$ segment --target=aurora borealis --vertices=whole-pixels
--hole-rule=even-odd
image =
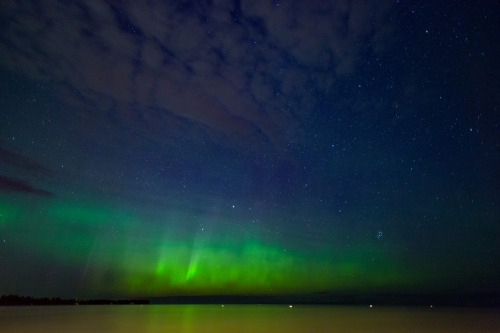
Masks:
[[[319,288],[324,289],[365,291],[371,288],[382,288],[388,283],[402,287],[401,278],[406,282],[411,278],[417,284],[423,282],[409,274],[414,270],[409,267],[407,272],[398,272],[394,268],[398,259],[389,247],[378,245],[376,241],[365,240],[362,247],[350,247],[339,237],[334,241],[335,247],[329,244],[335,237],[318,237],[305,248],[300,244],[304,241],[298,234],[280,236],[278,241],[259,226],[232,226],[238,215],[230,214],[218,214],[214,217],[201,216],[168,210],[163,217],[146,217],[121,206],[108,203],[104,208],[95,203],[40,202],[29,208],[3,196],[5,203],[2,207],[2,227],[19,236],[16,241],[36,249],[36,258],[57,258],[64,267],[75,265],[81,268],[81,276],[72,277],[85,294],[103,288],[112,295],[145,295],[149,296],[174,294],[203,295],[209,293],[223,294],[229,291],[238,294],[275,294],[303,292],[315,292]],[[56,280],[53,271],[45,277],[53,283],[65,283]],[[203,222],[206,227],[199,228],[192,220]],[[399,268],[406,266],[399,257]]]
[[[479,4],[394,1],[300,1],[269,1],[175,2],[53,1],[2,1],[0,10],[0,294],[79,298],[106,297],[160,297],[172,295],[231,295],[485,293],[500,294],[500,234],[499,69],[498,4],[490,1]]]

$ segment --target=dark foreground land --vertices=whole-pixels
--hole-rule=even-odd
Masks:
[[[479,307],[500,308],[500,294],[494,293],[483,294],[439,295],[432,294],[428,295],[394,295],[388,294],[366,295],[335,295],[327,293],[315,293],[317,294],[260,296],[254,295],[219,295],[155,297],[148,299],[92,299],[88,300],[52,298],[37,298],[28,296],[6,295],[0,297],[0,306],[24,306],[47,305],[119,305],[142,304],[306,304],[329,305],[366,305],[370,304],[394,306],[430,306]]]
[[[150,304],[150,300],[109,300],[105,299],[83,300],[70,299],[52,298],[43,298],[27,297],[15,295],[4,295],[0,297],[0,306],[23,306],[46,305],[111,305],[109,304],[118,305],[141,304]]]
[[[449,294],[437,295],[433,294],[425,295],[394,295],[388,294],[366,295],[335,295],[327,293],[319,293],[315,294],[294,295],[256,296],[215,295],[199,296],[180,296],[156,297],[151,299],[151,304],[305,304],[328,305],[367,305],[372,304],[392,306],[429,306],[433,305],[446,306],[471,307],[487,307],[500,308],[500,294],[493,293],[483,294]]]

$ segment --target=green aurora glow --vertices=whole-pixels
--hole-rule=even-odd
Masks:
[[[4,196],[0,210],[2,233],[21,235],[10,246],[25,247],[29,254],[50,258],[61,265],[73,267],[81,271],[81,292],[85,294],[100,294],[146,296],[162,295],[253,294],[265,295],[333,291],[363,291],[407,286],[410,279],[417,286],[427,281],[425,275],[406,269],[397,254],[375,243],[353,248],[333,243],[312,249],[309,244],[296,244],[293,248],[275,241],[270,242],[259,228],[254,228],[253,232],[227,228],[229,221],[219,221],[219,227],[212,223],[212,231],[200,230],[193,236],[168,227],[174,218],[165,214],[163,221],[145,221],[139,212],[89,203],[79,204],[73,202],[40,200],[28,209]]]

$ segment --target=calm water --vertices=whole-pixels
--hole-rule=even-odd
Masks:
[[[297,305],[290,308],[285,305],[206,305],[132,305],[130,306],[67,306],[25,307],[0,307],[0,332],[42,332],[159,332],[340,332],[344,333],[353,332],[455,332],[500,332],[500,309],[484,309],[418,308],[376,307],[317,306]]]

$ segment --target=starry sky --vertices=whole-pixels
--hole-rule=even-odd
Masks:
[[[281,295],[326,293],[339,294],[500,293],[500,109],[500,37],[499,4],[495,1],[250,1],[46,1],[1,1],[0,6],[0,294],[58,297],[147,297],[177,295]]]

